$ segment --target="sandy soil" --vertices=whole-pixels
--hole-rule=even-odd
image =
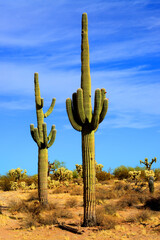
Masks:
[[[82,220],[83,213],[82,200],[82,196],[72,196],[68,193],[52,194],[53,190],[49,190],[49,201],[53,203],[57,203],[62,207],[68,199],[77,198],[78,205],[73,208],[69,209],[72,214],[72,218],[65,218],[59,219],[60,222],[64,222],[67,224],[78,224],[77,228],[84,231],[81,235],[77,234],[64,230],[60,229],[57,224],[51,225],[31,226],[27,226],[28,216],[26,213],[17,212],[11,211],[10,206],[15,202],[21,200],[23,201],[28,199],[29,197],[36,190],[32,190],[25,192],[21,190],[17,191],[12,191],[6,192],[0,191],[0,204],[1,208],[0,221],[0,240],[14,240],[18,239],[23,240],[30,240],[28,239],[39,240],[43,239],[52,240],[88,240],[92,239],[101,240],[105,240],[109,239],[118,240],[128,239],[149,240],[153,239],[156,240],[160,240],[160,212],[155,212],[150,218],[143,222],[128,222],[124,220],[129,217],[134,216],[137,212],[141,213],[142,210],[137,208],[126,208],[116,213],[117,221],[117,225],[113,229],[105,230],[101,230],[97,227],[91,228],[83,228],[79,226]],[[108,200],[112,203],[114,200]]]

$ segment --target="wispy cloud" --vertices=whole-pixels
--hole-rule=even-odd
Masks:
[[[160,115],[159,104],[160,106],[160,100],[156,97],[160,95],[159,73],[159,65],[154,64],[160,56],[160,36],[159,32],[160,24],[160,18],[157,9],[150,0],[120,1],[103,1],[95,0],[91,2],[88,0],[75,2],[71,1],[61,0],[56,3],[50,0],[46,2],[41,0],[27,1],[22,0],[6,2],[0,0],[1,13],[0,20],[0,52],[2,53],[0,59],[0,95],[15,96],[14,100],[10,99],[1,101],[0,108],[13,109],[30,109],[31,107],[29,100],[34,99],[33,72],[39,72],[41,94],[45,101],[46,105],[49,105],[52,97],[56,97],[58,104],[65,103],[65,99],[72,96],[72,93],[80,87],[80,58],[81,16],[82,12],[87,12],[89,21],[90,63],[91,61],[92,97],[95,89],[105,87],[107,90],[109,98],[108,124],[114,127],[121,127],[126,126],[134,128],[138,128],[154,126],[160,124],[157,119]],[[152,4],[152,8],[147,7]],[[21,101],[17,98],[21,96]],[[160,4],[158,0],[156,4]]]

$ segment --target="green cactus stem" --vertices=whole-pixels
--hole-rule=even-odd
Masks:
[[[38,192],[39,200],[42,205],[46,205],[48,202],[47,184],[48,166],[48,148],[51,147],[55,140],[56,134],[55,126],[53,125],[52,124],[51,130],[47,138],[47,126],[45,122],[44,124],[44,118],[48,117],[51,113],[53,110],[55,103],[55,98],[52,99],[52,102],[50,107],[46,113],[43,113],[43,108],[44,102],[40,95],[40,91],[38,77],[38,73],[35,73],[34,76],[35,96],[36,109],[37,119],[37,128],[34,128],[34,126],[32,123],[30,126],[31,135],[34,141],[37,143],[38,147]]]
[[[97,129],[99,125],[103,120],[107,112],[108,106],[108,99],[106,99],[106,93],[105,89],[96,89],[95,93],[94,110],[92,114],[91,95],[91,79],[90,74],[89,55],[88,32],[88,23],[87,14],[83,12],[82,19],[82,30],[81,53],[81,88],[78,89],[77,92],[72,95],[72,101],[69,97],[66,101],[66,107],[69,119],[71,124],[76,131],[81,131],[82,139],[82,148],[83,170],[84,196],[84,215],[83,226],[92,226],[96,225],[96,211],[95,188],[95,143],[94,134]]]
[[[150,193],[154,193],[154,178],[155,177],[151,176],[149,178],[148,184]]]

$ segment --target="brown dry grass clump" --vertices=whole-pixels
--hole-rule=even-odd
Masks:
[[[145,202],[147,197],[146,194],[138,193],[137,193],[133,191],[130,194],[128,193],[121,198],[118,202],[117,204],[117,208],[120,210],[127,207],[132,207],[136,205],[141,204]]]
[[[70,195],[83,195],[83,187],[81,186],[74,186],[74,189],[71,190]]]
[[[107,215],[105,210],[102,206],[101,208],[97,209],[96,214],[96,218],[97,226],[100,226],[101,229],[111,229],[115,228],[116,224],[117,224],[117,220],[115,216],[109,215]]]
[[[128,222],[133,222],[131,223],[137,222],[142,223],[140,222],[144,222],[150,219],[152,215],[152,212],[147,210],[143,210],[140,212],[135,214],[131,214],[126,220]]]
[[[117,198],[116,194],[113,190],[102,187],[96,187],[96,200],[100,200],[113,199]]]
[[[73,215],[69,210],[59,206],[57,202],[55,203],[50,203],[46,206],[41,206],[39,202],[40,201],[35,200],[31,202],[32,201],[21,200],[17,200],[19,201],[14,201],[10,202],[9,206],[11,214],[25,213],[25,220],[21,223],[22,227],[26,228],[33,226],[38,227],[36,226],[45,225],[52,225],[57,223],[59,218],[62,219],[62,218],[66,218],[70,219],[73,218]]]
[[[78,206],[79,204],[77,198],[72,198],[74,197],[71,198],[67,200],[66,199],[65,208],[73,208]]]

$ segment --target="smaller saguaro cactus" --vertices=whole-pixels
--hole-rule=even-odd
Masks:
[[[153,193],[154,191],[154,172],[155,171],[151,170],[151,167],[154,162],[156,163],[157,159],[156,157],[154,158],[153,158],[151,162],[148,162],[148,158],[145,158],[145,159],[144,163],[141,159],[140,161],[140,165],[142,162],[146,167],[145,174],[148,179],[148,184],[150,193]]]
[[[148,158],[145,158],[145,161],[140,160],[140,164],[143,163],[146,167],[147,170],[151,170],[151,167],[154,162],[156,163],[157,159],[156,157],[154,158],[153,158],[151,162],[148,162]]]
[[[43,111],[44,100],[41,98],[39,84],[38,77],[38,73],[35,73],[34,76],[35,96],[36,109],[37,119],[37,128],[34,128],[34,126],[32,123],[30,126],[31,135],[34,141],[37,143],[38,147],[38,190],[39,200],[42,205],[46,205],[48,203],[47,184],[48,164],[48,148],[51,147],[55,140],[56,134],[55,125],[52,125],[51,130],[48,136],[47,135],[47,126],[45,122],[44,124],[44,118],[46,118],[52,113],[55,103],[56,99],[54,98],[53,97],[52,102],[47,112],[45,114]]]

